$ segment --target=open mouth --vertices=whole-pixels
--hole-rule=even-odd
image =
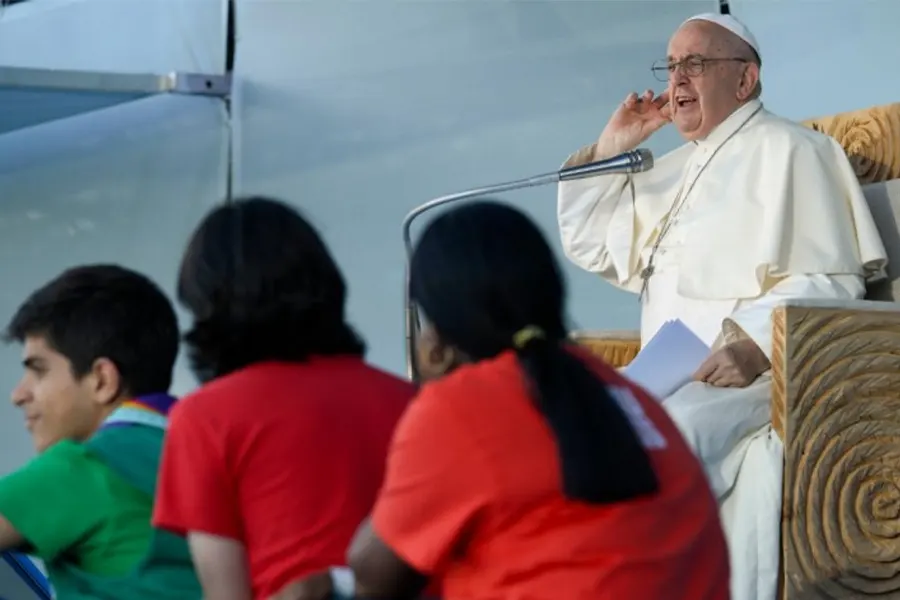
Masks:
[[[678,108],[682,108],[690,106],[696,103],[696,98],[682,97],[680,98],[676,98],[676,105]]]

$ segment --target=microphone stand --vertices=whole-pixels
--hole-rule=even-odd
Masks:
[[[563,181],[575,180],[604,174],[631,173],[649,170],[653,165],[653,157],[649,150],[640,148],[612,158],[567,168],[552,172],[498,184],[475,188],[433,199],[415,208],[407,214],[403,221],[402,231],[405,253],[405,275],[404,298],[407,375],[411,381],[417,382],[419,378],[415,363],[415,337],[419,327],[418,315],[410,296],[410,269],[413,250],[411,236],[411,226],[414,220],[424,213],[443,205],[465,200],[516,190],[553,184]]]

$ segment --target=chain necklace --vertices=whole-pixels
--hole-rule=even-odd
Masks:
[[[689,195],[696,183],[722,147],[734,137],[762,108],[760,105],[742,123],[717,146],[710,156],[704,163],[688,186],[686,177],[682,180],[682,184],[677,194],[672,207],[664,217],[663,223],[658,227],[659,231],[650,252],[646,267],[640,271],[642,282],[641,292],[639,298],[643,302],[649,283],[650,278],[655,274],[655,260],[662,241],[676,222],[679,214],[686,205]]]

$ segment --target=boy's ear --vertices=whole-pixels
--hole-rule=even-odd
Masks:
[[[114,363],[107,358],[102,357],[95,360],[89,373],[84,376],[83,381],[89,388],[89,390],[92,394],[94,402],[101,405],[108,405],[118,400],[122,392],[121,378],[118,369]]]

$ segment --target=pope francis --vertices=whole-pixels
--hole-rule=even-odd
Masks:
[[[558,221],[565,253],[576,264],[639,296],[642,304],[641,340],[646,343],[667,320],[680,319],[714,349],[689,383],[662,402],[702,460],[718,499],[731,553],[733,600],[773,600],[777,592],[783,449],[770,424],[771,311],[780,301],[793,298],[859,299],[865,292],[865,281],[882,275],[887,257],[856,177],[842,149],[834,139],[769,113],[759,101],[761,53],[755,38],[742,23],[728,15],[704,14],[689,18],[670,38],[667,58],[654,65],[654,73],[669,84],[663,93],[630,94],[615,111],[596,142],[568,158],[567,167],[607,158],[635,148],[670,122],[688,142],[657,161],[654,169],[637,175],[597,178],[564,183],[558,189]]]

